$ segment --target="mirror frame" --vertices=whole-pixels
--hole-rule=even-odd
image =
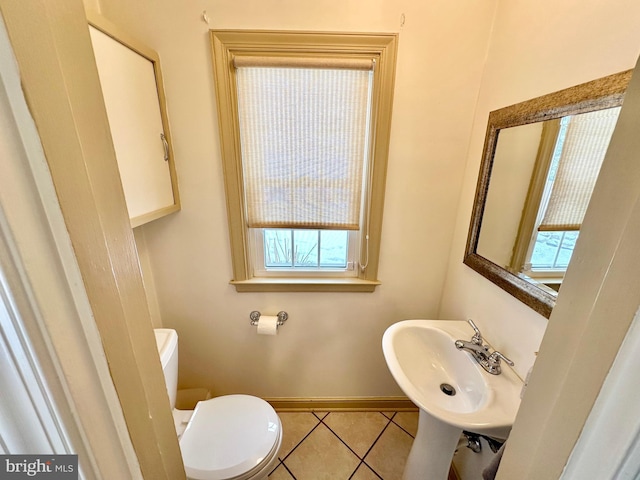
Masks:
[[[620,106],[623,101],[625,92],[631,76],[632,70],[622,72],[506,107],[490,112],[472,212],[463,263],[542,315],[549,319],[556,300],[556,296],[519,276],[510,272],[477,253],[477,247],[499,133],[501,129],[534,123],[587,112]]]

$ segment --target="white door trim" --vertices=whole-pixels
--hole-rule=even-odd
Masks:
[[[640,310],[636,315],[607,377],[575,447],[560,478],[564,480],[581,480],[591,478],[602,480],[615,479],[635,479],[640,471],[640,403],[638,399],[637,369],[640,364]]]
[[[13,443],[7,440],[10,430],[2,425],[1,449],[8,453],[50,453],[24,450],[49,448],[56,453],[78,452],[81,478],[115,478],[142,479],[139,464],[131,443],[118,398],[110,375],[101,342],[37,131],[21,88],[18,68],[4,24],[0,16],[0,156],[3,160],[0,178],[0,265],[1,329],[4,351],[13,361],[14,394],[30,392],[23,399],[38,414],[41,431],[22,429],[23,443]],[[5,403],[4,397],[1,406],[15,412],[17,399]],[[35,440],[39,433],[49,437]],[[11,382],[7,374],[3,379]]]

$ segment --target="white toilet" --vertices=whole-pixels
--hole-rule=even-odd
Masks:
[[[179,410],[175,409],[177,389],[178,355],[178,340],[177,331],[170,329],[155,329],[156,340],[161,361],[187,476],[191,480],[266,480],[268,475],[276,466],[278,462],[277,454],[282,440],[282,429],[280,420],[274,409],[265,401],[257,397],[246,395],[227,395],[199,402],[193,411]]]

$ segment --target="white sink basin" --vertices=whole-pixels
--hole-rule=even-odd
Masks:
[[[471,327],[464,321],[420,320],[405,320],[390,326],[383,335],[383,351],[389,369],[401,389],[419,408],[438,420],[458,428],[502,439],[506,438],[519,408],[522,383],[512,369],[503,363],[501,375],[492,375],[485,371],[468,352],[456,349],[454,342],[458,339],[469,341],[473,334]],[[455,389],[455,395],[448,395],[442,391],[442,384],[449,385]]]

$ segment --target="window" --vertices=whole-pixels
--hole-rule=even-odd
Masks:
[[[562,119],[545,122],[539,152],[521,227],[514,251],[512,265],[525,274],[544,283],[554,284],[561,280],[569,264],[579,233],[582,222],[614,129],[620,109],[620,107],[564,117]],[[536,218],[527,229],[526,218]]]
[[[284,276],[289,275],[293,272],[307,274],[311,272],[315,275],[320,274],[326,277],[333,276],[357,277],[356,254],[358,250],[359,235],[355,232],[343,230],[309,229],[252,229],[254,237],[252,244],[255,245],[253,258],[254,274],[259,277],[272,276]]]
[[[234,274],[232,282],[238,291],[290,290],[303,291],[372,291],[378,283],[377,270],[390,123],[397,37],[392,34],[376,35],[233,31],[212,31],[211,35]]]

